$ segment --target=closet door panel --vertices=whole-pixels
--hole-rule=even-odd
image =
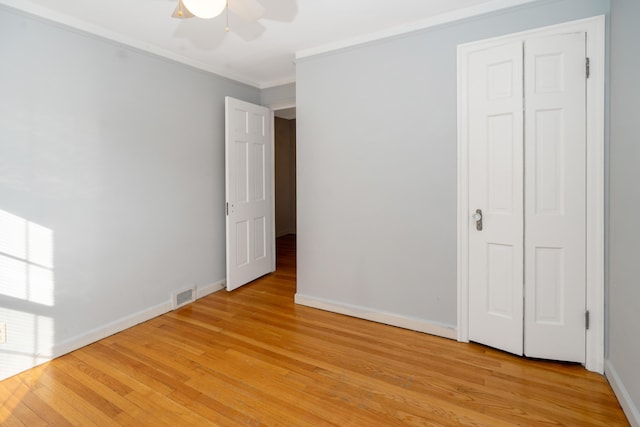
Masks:
[[[523,89],[522,75],[523,53],[522,43],[518,42],[473,53],[470,58],[468,74],[469,82],[469,306],[469,339],[519,355],[523,354],[523,169]],[[481,211],[482,230],[477,226],[480,222],[473,218],[477,210]]]
[[[525,44],[525,206],[524,210],[525,302],[524,352],[527,356],[579,362],[585,362],[586,218],[586,126],[585,115],[586,93],[585,56],[585,33],[576,33],[528,40]]]

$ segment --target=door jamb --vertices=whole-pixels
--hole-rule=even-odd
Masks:
[[[468,175],[468,106],[465,96],[468,92],[466,76],[469,55],[473,52],[508,43],[539,37],[576,32],[587,33],[586,53],[590,60],[590,75],[586,82],[587,97],[586,124],[587,147],[586,252],[586,308],[590,314],[590,328],[586,331],[585,366],[587,370],[604,373],[604,187],[604,164],[605,58],[605,16],[598,16],[470,43],[459,45],[457,50],[458,120],[457,163],[457,319],[458,341],[469,342],[468,326],[469,292],[468,274],[469,228],[472,221],[468,203],[469,188]]]

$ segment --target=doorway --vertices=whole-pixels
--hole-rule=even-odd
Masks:
[[[274,171],[275,177],[274,181],[275,191],[275,238],[296,234],[296,107],[291,107],[274,111]]]
[[[572,189],[572,194],[580,193],[582,198],[576,202],[576,218],[581,217],[582,260],[572,267],[582,293],[578,296],[586,316],[578,320],[583,331],[582,344],[576,344],[582,356],[566,358],[581,362],[590,370],[602,372],[604,361],[604,243],[603,239],[604,175],[604,18],[598,17],[460,46],[458,50],[459,101],[458,164],[458,340],[465,342],[475,340],[522,355],[527,338],[536,333],[527,330],[528,318],[541,306],[539,296],[532,292],[532,274],[536,272],[554,280],[551,273],[561,271],[562,250],[556,250],[560,244],[541,243],[539,252],[527,247],[527,236],[540,236],[539,232],[526,228],[525,224],[532,224],[535,216],[527,217],[526,210],[535,204],[537,195],[548,196],[534,189],[529,195],[527,173],[534,172],[540,151],[531,153],[524,149],[529,139],[537,137],[527,134],[541,122],[527,113],[525,74],[536,75],[544,67],[548,73],[532,83],[546,85],[562,72],[563,65],[554,65],[555,54],[544,56],[543,60],[528,71],[526,57],[542,39],[552,51],[559,39],[582,37],[583,61],[580,66],[583,75],[584,107],[574,108],[586,113],[582,121],[572,125],[584,132],[582,159],[562,158],[564,151],[555,157],[559,168],[579,166],[573,176],[580,176],[583,186]],[[511,152],[497,156],[478,151],[477,136],[504,142],[503,147]],[[485,181],[495,180],[499,191],[494,193],[493,208],[474,206],[487,202],[489,195],[477,195],[478,180]],[[470,77],[470,69],[478,59],[494,66],[483,78]],[[505,109],[509,113],[491,114],[476,121],[474,116],[478,108]],[[478,268],[490,249],[496,268]],[[555,299],[557,307],[572,296],[563,292],[546,296]],[[505,167],[492,174],[485,167],[493,161],[502,161]],[[538,255],[548,268],[537,271],[531,261]],[[513,237],[501,242],[479,241],[490,237],[490,231],[501,240],[507,233]],[[485,96],[491,90],[491,104],[476,105],[479,96]],[[547,119],[557,113],[558,107],[544,109]],[[510,230],[496,234],[498,224],[508,224]],[[478,321],[478,307],[489,315]],[[475,91],[473,84],[480,81],[485,87]],[[478,289],[477,281],[493,283]],[[508,345],[503,345],[503,336],[510,334]],[[557,147],[552,144],[546,152],[552,154]],[[532,352],[537,357],[545,357],[545,350],[541,353]],[[547,319],[547,324],[558,323],[556,319]],[[526,48],[527,41],[538,40]],[[482,170],[475,170],[480,163]],[[549,358],[556,358],[551,351]]]

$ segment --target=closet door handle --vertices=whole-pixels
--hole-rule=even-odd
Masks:
[[[472,217],[476,222],[476,228],[478,231],[482,231],[483,227],[483,221],[482,223],[483,217],[482,210],[480,209],[476,209],[475,213]]]

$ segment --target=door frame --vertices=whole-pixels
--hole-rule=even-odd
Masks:
[[[275,255],[275,238],[276,234],[275,227],[275,112],[279,110],[287,109],[292,108],[296,108],[296,99],[285,99],[287,100],[279,101],[265,106],[271,110],[272,135],[273,147],[274,153],[272,154],[273,162],[273,167],[272,167],[274,175],[273,184],[273,195],[272,193],[274,209],[273,207],[274,223],[274,232],[273,230],[274,238],[274,253]],[[275,270],[275,262],[276,256],[274,255],[274,272]],[[297,212],[297,205],[293,207]],[[297,175],[293,179],[297,179]],[[297,197],[296,202],[297,204]],[[297,138],[296,141],[297,144]]]
[[[587,174],[586,227],[586,307],[590,315],[590,327],[586,332],[585,369],[603,374],[604,370],[604,325],[605,312],[604,299],[604,207],[605,159],[604,149],[605,77],[605,16],[594,17],[550,26],[460,45],[457,50],[457,69],[458,105],[457,118],[458,128],[457,151],[457,339],[461,342],[469,342],[468,328],[469,324],[469,227],[471,223],[468,202],[469,190],[468,157],[469,153],[468,124],[468,105],[465,96],[468,92],[466,75],[469,55],[473,52],[512,42],[523,41],[530,38],[577,32],[587,33],[586,53],[590,60],[590,74],[586,82],[586,124]]]

